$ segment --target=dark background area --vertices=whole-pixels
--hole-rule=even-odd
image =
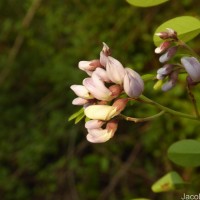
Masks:
[[[87,132],[84,128],[84,120],[77,124],[68,121],[68,117],[80,108],[76,106],[72,106],[71,102],[76,97],[69,87],[73,84],[81,84],[82,80],[87,75],[78,69],[78,62],[82,60],[89,60],[98,58],[102,47],[102,42],[106,42],[112,51],[112,55],[123,63],[126,67],[131,66],[141,74],[155,72],[161,66],[158,60],[158,56],[154,54],[154,45],[152,39],[155,29],[162,23],[172,18],[184,15],[199,17],[200,0],[172,0],[159,6],[148,8],[135,8],[124,1],[116,0],[105,1],[101,0],[92,1],[88,0],[42,0],[0,0],[0,6],[0,97],[0,199],[9,200],[114,200],[144,197],[159,200],[180,199],[184,191],[192,193],[199,193],[200,184],[199,179],[199,169],[192,170],[180,168],[169,161],[166,155],[167,149],[172,143],[180,139],[189,138],[199,138],[199,126],[197,122],[180,119],[166,114],[155,121],[135,124],[130,122],[120,121],[119,128],[114,137],[106,143],[100,144],[90,144],[85,137]],[[145,85],[145,94],[167,106],[191,113],[192,107],[188,101],[184,83],[179,83],[175,89],[166,93],[152,90],[153,82]],[[154,194],[151,190],[151,185],[159,178],[171,170],[177,170],[185,180],[193,183],[184,190],[161,194]],[[135,103],[131,108],[124,110],[126,114],[135,117],[145,117],[156,113],[155,108]],[[198,37],[189,43],[196,52],[200,53]],[[200,102],[199,85],[196,89],[197,101]]]

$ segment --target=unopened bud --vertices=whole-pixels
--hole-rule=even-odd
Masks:
[[[100,61],[101,65],[105,67],[108,59],[108,56],[112,55],[111,54],[110,48],[109,48],[107,44],[103,42],[103,47],[101,52],[100,53]]]
[[[157,74],[164,75],[166,76],[167,75],[171,73],[173,69],[173,65],[171,64],[165,64],[165,65],[157,70]]]
[[[122,91],[122,87],[119,85],[111,85],[109,88],[110,92],[111,91],[113,99],[114,98],[118,97],[121,93]]]
[[[127,104],[128,100],[127,98],[125,99],[124,97],[123,99],[119,99],[115,100],[115,101],[112,106],[116,107],[116,108],[119,113],[124,110]]]
[[[170,28],[167,28],[167,31],[163,32],[156,33],[155,35],[159,36],[160,38],[164,40],[169,39],[177,40],[177,32]]]
[[[167,81],[164,85],[163,83],[162,89],[163,91],[167,91],[171,89],[175,86],[178,79],[178,71],[176,71],[172,72],[169,76],[169,81]]]
[[[163,52],[169,48],[171,44],[171,42],[169,41],[163,41],[165,42],[161,43],[161,45],[155,49],[155,53],[159,54]]]
[[[167,62],[169,60],[176,54],[177,50],[177,46],[174,46],[170,48],[166,51],[166,53],[161,56],[160,55],[159,61],[162,63]]]
[[[200,80],[200,62],[194,57],[183,57],[182,59],[181,57],[181,62],[183,66],[184,67],[188,74],[191,78],[193,82],[199,82]]]
[[[106,64],[106,69],[108,76],[112,82],[118,84],[122,84],[124,78],[125,72],[125,70],[123,66],[118,60],[114,58],[109,56],[108,59],[107,63]]]
[[[125,76],[124,77],[124,85],[123,83],[125,93],[130,97],[136,98],[140,96],[142,93],[144,89],[144,83],[140,75],[135,71],[129,68],[125,68],[126,72]]]
[[[108,131],[112,131],[113,135],[115,133],[118,127],[118,121],[119,120],[113,119],[111,120],[107,123],[106,128]]]

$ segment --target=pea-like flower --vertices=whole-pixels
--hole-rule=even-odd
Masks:
[[[123,82],[124,77],[125,73],[125,70],[122,64],[116,59],[110,56],[109,55],[106,65],[106,69],[108,76],[112,82],[118,84],[122,84]]]
[[[101,67],[100,60],[93,60],[89,61],[80,61],[78,64],[79,69],[83,70],[84,71],[90,76],[91,76],[93,71],[97,68]]]
[[[90,120],[85,123],[85,128],[90,129],[97,129],[102,127],[102,125],[106,122],[99,120],[92,119],[94,120]]]
[[[183,66],[187,72],[189,76],[192,80],[194,82],[199,82],[200,80],[200,62],[194,57],[183,57],[182,59],[181,57],[181,62]]]
[[[90,93],[89,91],[85,86],[81,85],[72,85],[70,88],[73,90],[76,95],[82,98],[87,99],[93,99],[94,98]]]
[[[98,120],[102,120],[107,121],[118,115],[119,113],[116,107],[115,106],[103,105],[91,105],[87,107],[86,107],[84,111],[85,114],[88,118]]]
[[[96,99],[100,100],[104,100],[108,101],[112,99],[112,92],[105,86],[103,81],[101,80],[100,79],[97,75],[93,74],[91,78],[86,78],[83,80],[83,84],[87,89]]]
[[[96,76],[94,75],[98,76],[101,81],[107,82],[111,82],[111,81],[105,69],[101,68],[97,68],[93,73],[93,76]]]
[[[88,133],[86,137],[89,142],[96,143],[102,143],[107,141],[111,138],[112,138],[117,129],[118,124],[117,121],[118,120],[112,120],[108,122],[105,129],[101,128],[88,129]]]
[[[88,103],[90,101],[88,99],[80,98],[82,97],[79,97],[75,98],[72,102],[73,105],[84,105]]]
[[[135,71],[129,68],[125,68],[124,85],[123,83],[124,89],[124,90],[129,97],[137,98],[138,97],[141,95],[144,89],[144,83],[140,75]]]

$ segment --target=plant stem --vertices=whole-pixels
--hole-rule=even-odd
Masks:
[[[149,117],[143,118],[134,118],[130,117],[120,114],[120,118],[121,117],[126,120],[128,121],[132,121],[136,123],[139,122],[143,122],[152,120],[164,114],[165,112],[163,109],[162,111],[156,114]]]
[[[191,100],[194,107],[194,108],[197,118],[199,118],[200,116],[197,105],[196,100],[191,90],[191,88],[189,84],[187,84],[187,89],[188,95],[189,95]]]
[[[186,49],[190,51],[192,55],[198,59],[200,59],[199,55],[190,47],[184,42],[181,40],[179,40],[179,44]]]
[[[140,99],[144,101],[143,102],[153,105],[162,110],[173,115],[179,116],[185,118],[191,119],[194,120],[198,120],[199,122],[199,118],[195,116],[187,114],[177,111],[174,110],[164,106],[150,99],[143,95],[141,95]]]

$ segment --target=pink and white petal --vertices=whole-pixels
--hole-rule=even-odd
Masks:
[[[85,128],[90,129],[95,129],[103,127],[101,126],[106,122],[104,122],[100,120],[90,120],[85,123]]]
[[[88,103],[89,101],[86,99],[79,97],[78,97],[76,98],[72,101],[73,106],[74,105],[84,105]]]

